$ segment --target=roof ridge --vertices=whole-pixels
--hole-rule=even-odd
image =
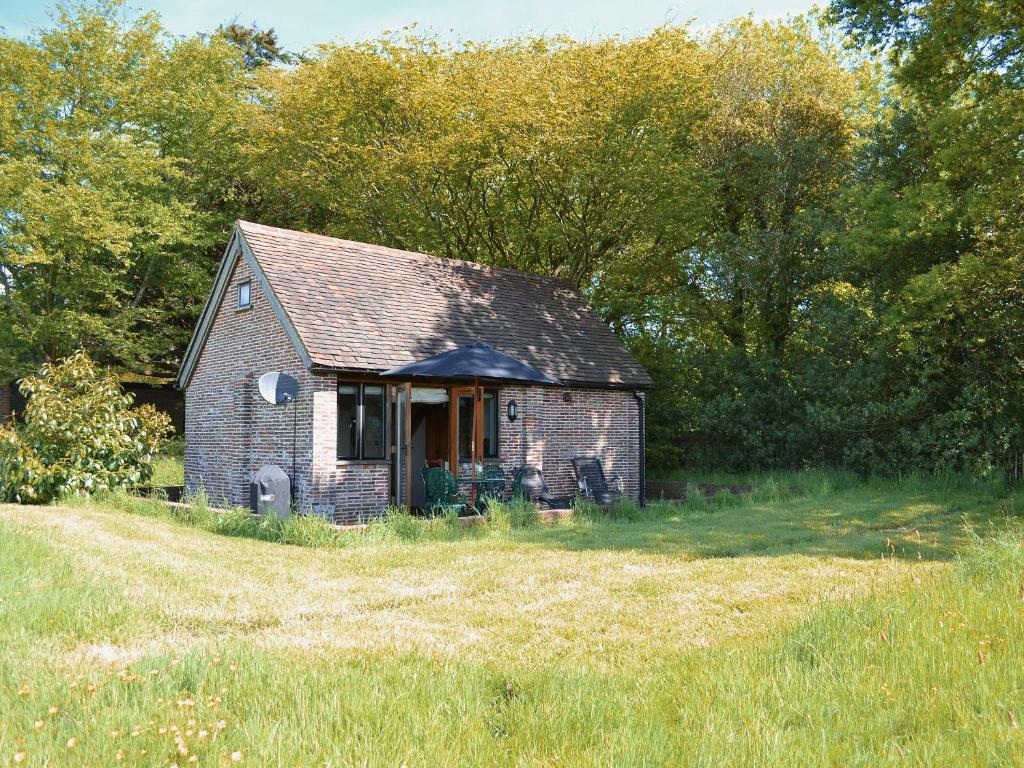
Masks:
[[[268,234],[283,233],[287,236],[297,236],[301,239],[312,239],[328,241],[335,244],[373,249],[386,252],[393,255],[410,256],[421,260],[446,262],[466,265],[472,268],[494,273],[502,273],[523,276],[560,285],[571,291],[577,291],[568,281],[560,277],[533,272],[517,268],[485,264],[467,259],[443,256],[359,241],[311,232],[286,228],[240,219],[235,222],[244,232],[247,226]]]

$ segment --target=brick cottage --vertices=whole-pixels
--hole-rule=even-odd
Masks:
[[[540,466],[554,495],[569,495],[576,490],[570,459],[577,456],[600,456],[607,472],[620,476],[625,494],[638,500],[643,484],[643,394],[651,378],[581,297],[562,281],[530,274],[238,221],[208,301],[183,360],[178,383],[185,391],[185,480],[188,493],[203,487],[214,504],[248,505],[250,476],[264,465],[275,464],[292,473],[297,508],[349,524],[379,514],[390,504],[421,506],[425,495],[419,467],[442,465],[458,470],[494,462],[511,476],[523,463]],[[403,381],[379,376],[383,371],[480,340],[558,380],[562,386],[455,381]],[[299,381],[296,401],[277,407],[261,399],[256,381],[269,371],[284,371]]]

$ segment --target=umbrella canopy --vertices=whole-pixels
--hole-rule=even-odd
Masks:
[[[413,377],[471,379],[484,379],[526,382],[554,385],[561,385],[560,381],[513,357],[497,350],[492,346],[483,342],[475,342],[409,364],[390,369],[381,375],[388,377]]]

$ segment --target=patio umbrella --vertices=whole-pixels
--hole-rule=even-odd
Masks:
[[[411,363],[385,371],[381,376],[390,377],[415,378],[419,377],[428,378],[511,381],[552,385],[562,385],[560,381],[515,358],[496,349],[489,344],[478,341]]]

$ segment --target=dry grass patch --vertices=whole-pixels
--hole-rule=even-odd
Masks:
[[[32,509],[2,508],[0,514],[20,529],[34,532],[71,556],[78,567],[117,585],[170,648],[236,639],[270,649],[303,648],[416,651],[455,657],[484,645],[490,658],[523,661],[570,659],[611,667],[638,655],[658,655],[735,640],[799,618],[817,601],[869,592],[936,566],[933,560],[891,557],[892,535],[879,530],[874,554],[858,551],[882,514],[849,515],[841,527],[830,523],[836,511],[799,501],[777,503],[757,512],[772,523],[760,530],[755,522],[736,523],[756,508],[693,511],[666,509],[644,522],[581,521],[500,535],[470,535],[454,541],[383,542],[330,550],[285,546],[185,529],[171,522],[104,509],[101,505]],[[909,503],[898,519],[935,517],[935,504]],[[153,635],[138,640],[151,653]],[[947,524],[944,536],[956,538]],[[773,546],[783,551],[762,554]]]

